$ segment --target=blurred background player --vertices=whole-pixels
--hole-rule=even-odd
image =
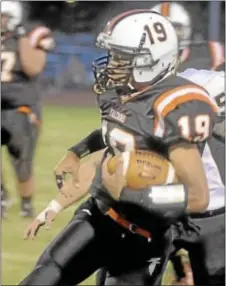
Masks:
[[[2,146],[6,146],[16,174],[18,191],[21,199],[20,216],[29,217],[33,215],[32,200],[34,189],[33,162],[34,153],[39,133],[41,117],[41,98],[40,93],[35,87],[35,82],[39,74],[43,71],[46,60],[46,52],[54,46],[54,40],[52,39],[50,30],[43,26],[36,27],[28,34],[23,26],[23,11],[22,6],[19,2],[3,1],[1,4],[1,79],[2,96],[1,100],[2,114],[1,128],[2,142]],[[2,215],[4,218],[6,208],[9,203],[9,197],[3,182],[1,184],[1,205]]]
[[[219,34],[219,30],[216,20],[210,27],[208,33],[208,41],[203,39],[196,39],[194,35],[195,28],[192,23],[192,18],[189,12],[183,4],[176,2],[162,2],[152,7],[151,10],[155,11],[161,14],[169,19],[172,23],[176,29],[180,44],[180,56],[181,64],[179,68],[180,70],[184,70],[190,67],[194,68],[203,69],[215,69],[224,62],[224,45],[220,42],[218,34]],[[212,3],[211,4],[216,11],[220,5]],[[210,15],[210,21],[211,19],[211,13]]]

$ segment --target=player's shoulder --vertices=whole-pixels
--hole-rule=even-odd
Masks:
[[[181,140],[184,140],[188,142],[196,142],[196,140],[202,141],[211,135],[211,129],[216,118],[217,106],[215,102],[209,97],[208,93],[205,89],[185,78],[176,76],[178,77],[171,78],[171,85],[168,79],[168,84],[169,88],[157,97],[153,105],[153,110],[155,115],[154,132],[155,136],[162,138],[167,142],[171,144],[175,144]],[[199,126],[203,124],[206,126],[206,136],[196,135],[196,123]],[[184,130],[180,131],[183,126]]]
[[[154,107],[155,103],[159,101],[161,98],[165,98],[169,96],[175,92],[189,86],[192,87],[196,87],[194,86],[196,85],[187,79],[176,75],[172,75],[160,81],[156,84],[146,89],[148,90],[144,92],[141,97],[146,98],[149,102],[150,100],[150,106]],[[140,99],[140,94],[139,97]]]
[[[161,100],[159,99],[162,98],[171,98],[173,93],[174,95],[173,97],[178,96],[176,95],[181,96],[182,94],[193,93],[198,93],[198,92],[205,95],[209,95],[208,94],[204,88],[200,85],[191,80],[189,77],[182,76],[178,75],[173,75],[161,81],[156,85],[152,88],[154,89],[149,92],[152,93],[155,97],[155,101]]]
[[[215,110],[217,110],[217,107],[215,103],[209,96],[208,92],[201,86],[197,84],[186,78],[178,76],[173,76],[168,78],[164,81],[159,84],[161,91],[155,99],[153,106],[153,110],[158,114],[163,114],[165,116],[172,111],[177,109],[177,110],[182,108],[188,104],[185,103],[190,103],[189,106],[195,106],[200,102],[204,103],[208,105]]]
[[[177,75],[173,75],[159,82],[155,85],[154,85],[150,91],[151,94],[154,95],[156,99],[163,94],[168,93],[176,89],[178,89],[182,88],[187,85],[195,85],[188,79],[184,78]]]
[[[209,81],[214,80],[217,78],[224,78],[225,72],[223,71],[208,70],[204,69],[198,69],[190,68],[178,74],[178,76],[191,81],[199,85],[203,86]]]

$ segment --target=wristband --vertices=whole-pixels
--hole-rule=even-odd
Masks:
[[[57,215],[63,208],[56,200],[52,200],[49,204],[36,218],[38,221],[39,219],[39,221],[44,223],[46,219],[46,215],[47,211],[54,211]]]
[[[49,205],[49,210],[51,210],[55,212],[55,213],[59,213],[63,208],[60,204],[60,202],[59,204],[56,200],[52,200]]]
[[[67,150],[70,151],[76,154],[80,159],[88,155],[105,148],[106,147],[103,141],[101,129],[98,129],[94,131],[84,139],[74,146],[73,146]]]

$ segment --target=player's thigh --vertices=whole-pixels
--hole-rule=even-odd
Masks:
[[[8,151],[10,155],[12,163],[15,169],[17,177],[21,181],[25,181],[29,179],[32,173],[32,167],[35,150],[37,142],[39,135],[39,129],[38,125],[29,121],[29,117],[25,114],[20,113],[15,111],[11,132],[11,138],[9,144],[7,145]]]
[[[189,250],[189,255],[193,272],[195,285],[224,285],[225,271],[225,218],[224,214],[223,214],[208,218],[196,219],[194,221],[200,228],[201,234],[201,238],[198,243],[190,245]]]
[[[94,283],[98,286],[104,286],[105,284],[105,282],[107,274],[107,269],[104,267],[101,268],[97,271],[95,279],[96,279],[96,283]]]
[[[112,266],[108,268],[108,272],[106,276],[105,285],[160,285],[162,280],[163,275],[166,268],[169,257],[171,252],[172,246],[172,241],[171,232],[169,228],[168,230],[163,232],[162,234],[155,238],[154,234],[151,241],[136,234],[128,234],[120,244],[119,246],[120,250],[120,257]]]
[[[37,268],[41,265],[45,265],[48,260],[52,259],[61,269],[61,278],[56,285],[76,285],[86,279],[100,267],[103,265],[103,257],[102,252],[104,252],[103,246],[96,236],[95,224],[95,220],[97,225],[99,217],[96,213],[96,209],[92,205],[92,200],[89,200],[83,204],[82,204],[71,221],[50,244],[49,244],[37,263]],[[90,210],[88,212],[83,210]]]
[[[15,111],[13,110],[2,110],[1,113],[1,145],[7,145],[10,141],[11,136],[12,122],[14,120],[12,120],[15,113]]]
[[[126,271],[121,273],[122,274],[115,275],[117,274],[112,274],[110,270],[105,273],[105,277],[102,277],[102,280],[98,280],[103,284],[98,284],[101,285],[148,285],[152,285],[152,286],[156,285],[161,285],[162,280],[164,271],[165,271],[167,262],[168,262],[168,259],[164,258],[163,260],[163,258],[153,257],[142,266],[144,267],[132,267]],[[136,257],[134,257],[134,264],[136,264]]]
[[[8,130],[6,130],[3,126],[1,129],[1,146],[7,145],[10,139],[10,134]]]

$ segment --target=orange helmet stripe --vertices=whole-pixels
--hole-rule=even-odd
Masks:
[[[110,35],[111,35],[112,32],[117,23],[118,23],[122,20],[128,16],[138,13],[144,13],[151,12],[150,9],[136,9],[134,10],[130,10],[122,13],[116,16],[109,22],[108,23],[105,28],[104,31],[104,33],[106,33]]]

